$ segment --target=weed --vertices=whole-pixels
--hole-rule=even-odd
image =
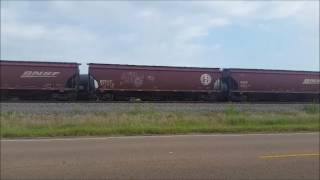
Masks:
[[[313,104],[304,106],[303,110],[307,113],[312,114],[317,114],[318,113],[319,115],[320,109],[320,104],[314,104],[316,103]]]
[[[99,112],[77,113],[73,112],[69,113],[31,114],[26,113],[10,112],[1,113],[1,137],[25,137],[48,136],[72,136],[127,135],[150,134],[171,134],[194,133],[221,133],[226,132],[230,133],[251,132],[276,132],[299,131],[319,131],[319,111],[312,106],[308,106],[303,110],[296,112],[287,113],[275,112],[271,113],[265,112],[240,112],[233,106],[228,107],[224,112],[196,112],[192,111],[188,112],[165,112],[157,111],[152,108],[141,108],[141,105],[136,105],[131,111],[123,112],[116,111],[114,112]]]

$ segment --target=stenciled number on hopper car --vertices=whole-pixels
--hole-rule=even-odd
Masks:
[[[21,78],[45,78],[56,77],[61,73],[59,72],[43,71],[25,71],[25,73],[24,71],[20,77]]]
[[[243,88],[248,88],[249,86],[249,82],[247,81],[240,81],[240,87]]]
[[[200,78],[200,81],[202,85],[206,86],[210,84],[212,80],[212,77],[208,74],[202,74]]]
[[[303,83],[301,84],[314,85],[319,85],[320,83],[320,79],[304,79]]]

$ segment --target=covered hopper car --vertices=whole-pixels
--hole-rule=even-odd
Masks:
[[[212,102],[221,101],[271,101],[275,102],[280,101],[314,101],[319,102],[320,94],[320,73],[315,71],[299,71],[277,70],[249,69],[230,69],[208,68],[184,67],[154,66],[130,65],[108,64],[98,64],[90,63],[89,66],[88,74],[79,74],[79,63],[21,61],[0,61],[0,87],[1,99],[53,100],[76,100],[87,101],[91,100],[108,101],[128,101],[132,100],[151,101],[208,101]]]
[[[23,61],[5,61],[1,60],[0,63],[0,71],[1,79],[0,87],[1,99],[27,99],[36,100],[40,99],[45,100],[49,99],[62,100],[70,100],[76,98],[76,93],[78,89],[78,85],[79,73],[78,63],[45,62]]]
[[[228,88],[228,95],[229,100],[234,101],[302,101],[319,101],[320,85],[320,76],[319,72],[305,71],[272,70],[252,69],[224,69],[223,74],[223,80]]]
[[[222,76],[220,69],[216,68],[202,68],[180,67],[152,66],[119,65],[114,64],[89,64],[89,74],[98,82],[99,86],[97,90],[97,94],[100,99],[107,100],[130,100],[134,99],[149,100],[208,100],[212,101],[218,99],[221,91],[221,82],[220,80]]]

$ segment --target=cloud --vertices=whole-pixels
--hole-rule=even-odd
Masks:
[[[212,27],[221,27],[226,26],[232,23],[227,19],[223,18],[214,18],[210,20],[208,21],[210,22],[208,22],[211,28]]]
[[[247,17],[257,13],[257,12],[262,5],[260,4],[262,3],[243,1],[237,1],[231,2],[226,1],[226,2],[219,1],[217,2],[211,2],[199,3],[200,6],[202,6],[202,8],[206,8],[210,11],[214,11],[222,15],[224,15],[230,17]]]
[[[280,21],[293,29],[297,29],[297,32],[291,32],[292,39],[300,35],[301,42],[312,49],[312,61],[316,61],[318,50],[313,50],[320,46],[314,39],[320,36],[317,24],[319,20],[319,2],[251,2],[247,1],[217,2],[209,2],[205,1],[197,2],[130,2],[126,1],[116,2],[104,2],[98,1],[90,2],[60,1],[38,2],[18,2],[1,1],[1,59],[41,59],[58,60],[73,59],[82,63],[93,62],[100,62],[134,64],[166,65],[201,66],[222,66],[235,62],[231,54],[236,54],[229,46],[237,42],[236,37],[241,37],[240,33],[244,35],[243,39],[250,41],[251,36],[240,31],[241,27],[256,28],[253,33],[270,32],[279,32],[276,24]],[[243,49],[243,54],[259,51],[259,45],[252,44],[251,52],[241,46],[237,49]],[[224,38],[216,37],[217,34],[222,34]],[[221,58],[218,62],[211,59]],[[269,38],[257,36],[255,38]],[[262,60],[264,55],[260,54]],[[291,58],[289,54],[285,54]]]
[[[39,40],[43,38],[45,34],[46,30],[43,26],[39,25],[28,25],[17,23],[7,23],[2,29],[2,33],[6,35],[5,39],[6,38],[18,39],[27,40],[35,40],[39,39]]]
[[[265,18],[268,19],[274,19],[285,18],[298,15],[299,11],[303,10],[304,2],[276,2],[277,4],[275,5],[273,4],[269,11],[266,14]],[[272,3],[274,3],[273,1]]]

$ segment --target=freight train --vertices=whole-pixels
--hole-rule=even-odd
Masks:
[[[127,65],[111,64],[99,64],[89,63],[88,74],[79,74],[79,63],[51,62],[17,61],[10,61],[0,60],[0,67],[1,79],[0,86],[1,100],[57,100],[74,101],[78,100],[107,101],[207,101],[211,102],[224,101],[312,101],[319,102],[320,94],[320,72],[312,71],[265,70],[261,69],[233,69],[182,67],[156,66]]]

